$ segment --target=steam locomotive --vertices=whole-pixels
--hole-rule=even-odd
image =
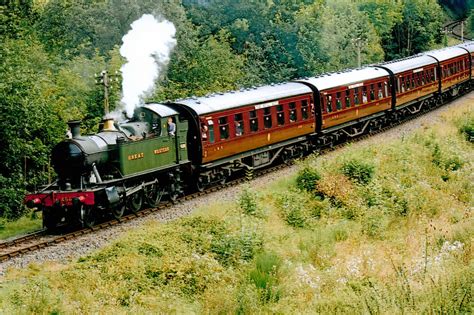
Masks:
[[[448,99],[472,90],[474,71],[474,41],[381,64],[286,82],[158,104],[150,103],[136,109],[132,119],[122,123],[106,120],[100,132],[93,135],[81,136],[78,122],[71,122],[72,138],[62,141],[52,150],[52,163],[58,176],[55,183],[25,197],[25,204],[43,210],[43,225],[52,230],[62,225],[92,227],[98,218],[105,216],[121,217],[126,209],[135,213],[145,205],[154,207],[164,198],[175,200],[186,190],[200,190],[225,181],[236,174],[265,167],[278,162],[290,160],[327,146],[368,133],[444,103]]]

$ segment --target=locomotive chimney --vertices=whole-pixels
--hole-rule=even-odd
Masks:
[[[81,121],[77,120],[73,121],[70,121],[67,123],[71,131],[72,137],[73,139],[79,137],[80,135],[80,127]]]

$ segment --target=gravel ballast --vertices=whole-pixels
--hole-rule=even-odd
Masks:
[[[40,264],[49,261],[65,263],[75,260],[107,245],[119,238],[122,234],[140,226],[149,220],[157,220],[161,222],[166,222],[189,214],[202,206],[210,204],[216,201],[234,201],[242,189],[242,185],[237,185],[191,200],[180,203],[156,213],[93,233],[30,253],[19,256],[0,264],[0,276],[3,276],[9,267],[23,268],[32,263]],[[442,122],[442,115],[459,105],[474,106],[474,92],[471,93],[436,110],[382,133],[356,143],[353,145],[358,146],[389,141],[407,136],[420,128]],[[255,179],[251,183],[251,187],[267,186],[269,182],[294,174],[298,167],[294,165]],[[328,153],[330,154],[340,154],[344,152],[344,148]]]

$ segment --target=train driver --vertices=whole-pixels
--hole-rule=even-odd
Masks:
[[[170,118],[169,116],[167,124],[169,126],[167,127],[169,136],[175,136],[176,130],[176,126],[171,117]]]

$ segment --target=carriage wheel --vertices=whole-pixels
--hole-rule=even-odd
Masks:
[[[285,150],[284,150],[281,155],[281,158],[283,163],[288,165],[291,164],[292,161],[290,152],[289,152]]]
[[[150,207],[154,207],[158,206],[164,194],[164,188],[160,187],[159,183],[157,182],[153,184],[148,186],[144,188],[145,200],[146,204],[150,206]]]
[[[226,183],[227,179],[227,178],[224,173],[221,173],[221,177],[218,182],[220,185],[224,185]]]
[[[80,215],[80,221],[82,225],[82,227],[85,227],[90,228],[95,225],[96,221],[96,216],[93,207],[81,204],[80,209],[79,207]]]
[[[141,208],[143,204],[143,195],[141,191],[138,191],[130,196],[128,199],[128,206],[132,213],[137,213]]]
[[[201,192],[205,190],[206,186],[206,185],[203,180],[202,177],[198,177],[196,181],[196,187],[197,191]]]

